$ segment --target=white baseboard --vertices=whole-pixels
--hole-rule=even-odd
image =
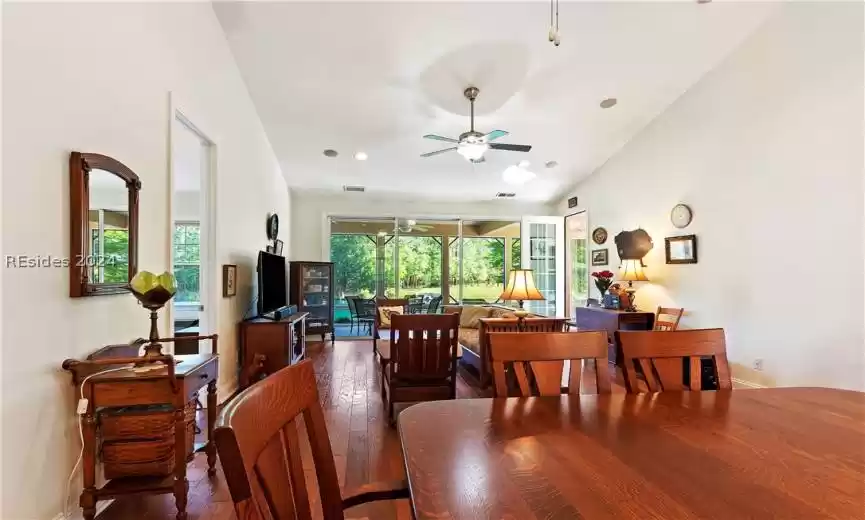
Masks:
[[[753,389],[767,388],[766,386],[756,383],[736,378],[732,378],[733,388],[739,387]]]
[[[83,517],[80,506],[75,505],[70,516],[66,516],[66,513],[61,512],[51,520],[83,520]],[[114,499],[107,500],[98,502],[96,506],[96,515],[97,517],[114,502]]]

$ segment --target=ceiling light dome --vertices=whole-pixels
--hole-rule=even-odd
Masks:
[[[477,161],[481,159],[488,148],[488,144],[484,142],[472,141],[465,141],[458,144],[457,152],[465,158],[471,161]]]
[[[502,175],[504,182],[513,185],[521,185],[527,183],[536,177],[535,173],[517,165],[512,165],[505,170]]]

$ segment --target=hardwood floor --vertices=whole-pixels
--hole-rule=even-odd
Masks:
[[[405,475],[398,436],[394,428],[389,427],[380,392],[380,369],[372,354],[372,342],[368,340],[338,341],[335,345],[316,343],[309,345],[309,356],[315,362],[316,375],[341,485],[345,489],[351,489],[371,481],[402,479]],[[235,516],[229,494],[220,469],[215,479],[208,479],[206,472],[206,460],[203,454],[197,454],[189,467],[188,474],[190,487],[188,505],[189,520],[233,520]],[[98,520],[173,520],[176,512],[172,495],[119,498],[99,516]],[[349,518],[393,519],[406,520],[411,518],[408,501],[399,501],[365,505],[346,511]],[[458,398],[487,397],[467,382],[473,379],[472,375],[461,369],[457,387]],[[613,386],[613,392],[623,392],[621,376],[617,376]],[[309,462],[308,476],[312,478],[312,468]],[[309,461],[306,452],[303,460]]]

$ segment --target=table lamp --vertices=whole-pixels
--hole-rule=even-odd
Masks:
[[[149,337],[150,343],[144,346],[144,357],[148,358],[162,356],[161,345],[159,339],[157,321],[157,311],[163,307],[176,293],[176,279],[171,273],[165,272],[158,276],[148,271],[141,271],[135,275],[129,284],[130,291],[138,300],[142,306],[150,311],[151,327]]]
[[[508,282],[504,290],[499,297],[500,300],[517,300],[520,308],[513,313],[522,321],[529,313],[523,309],[524,300],[545,300],[545,296],[536,288],[532,269],[512,269],[509,274]]]
[[[630,306],[625,310],[632,312],[637,310],[634,303],[635,299],[634,295],[636,291],[633,287],[633,281],[649,281],[643,270],[644,266],[642,260],[632,259],[623,260],[620,267],[619,280],[628,282],[628,287],[627,292],[629,296]]]

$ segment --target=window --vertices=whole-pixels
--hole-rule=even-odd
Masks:
[[[92,271],[90,279],[97,283],[124,283],[128,281],[128,230],[107,228],[104,231],[104,247],[100,245],[99,229],[91,229],[91,250],[94,254],[95,259],[90,267]],[[100,247],[104,248],[100,254]]]
[[[200,225],[196,222],[177,222],[174,229],[173,248],[174,273],[177,283],[177,293],[174,301],[179,302],[200,303]]]

